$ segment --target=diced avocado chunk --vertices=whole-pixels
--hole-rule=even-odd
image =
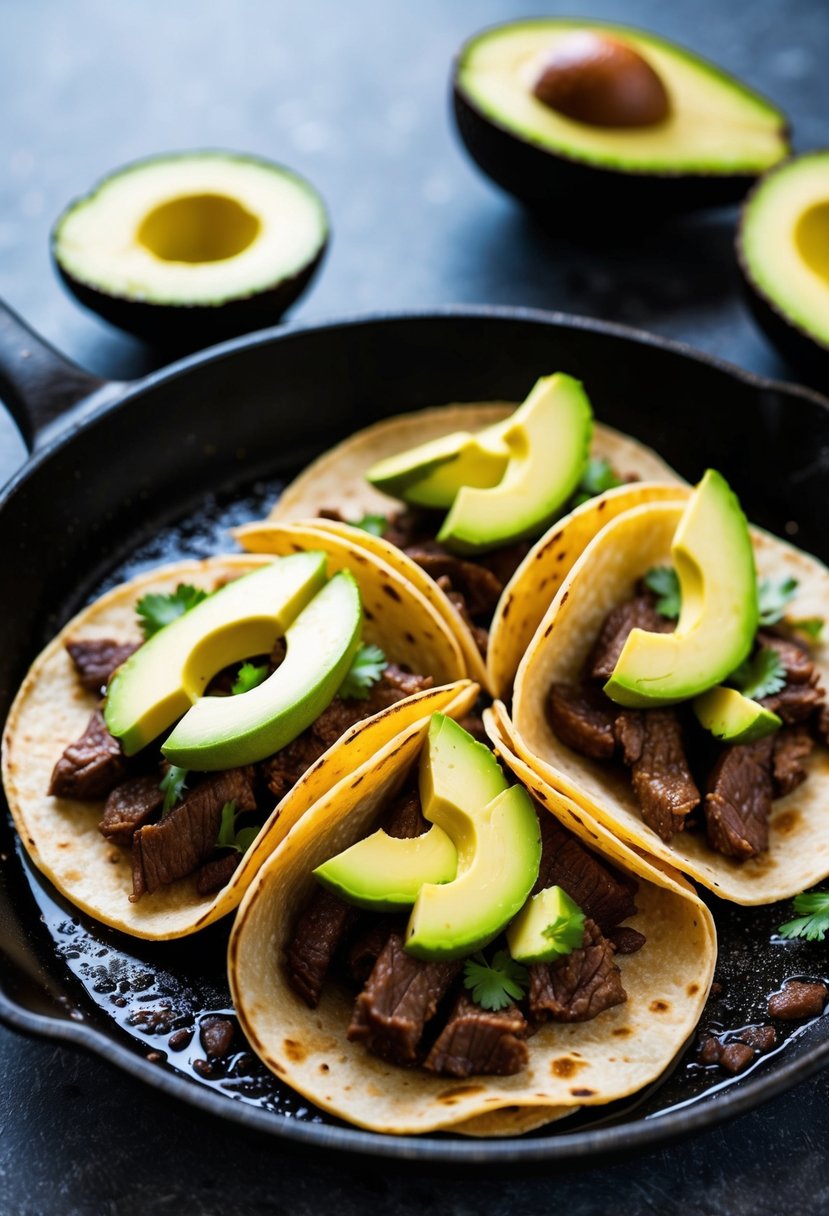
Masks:
[[[462,485],[493,486],[501,479],[510,453],[499,433],[505,424],[501,423],[475,435],[468,432],[455,432],[378,462],[366,474],[367,480],[378,489],[411,504],[429,508],[448,508]]]
[[[511,956],[517,961],[524,963],[551,962],[581,947],[584,934],[585,914],[560,886],[544,888],[530,899],[507,928],[506,935]]]
[[[461,487],[438,534],[438,540],[460,554],[481,552],[527,537],[540,535],[558,514],[577,489],[587,463],[592,433],[592,408],[581,384],[570,376],[560,373],[539,379],[525,401],[512,416],[502,435],[509,451],[509,461],[501,481],[491,488]]]
[[[383,829],[375,832],[316,868],[313,873],[320,883],[349,903],[374,911],[392,911],[412,907],[422,886],[427,883],[440,884],[451,882],[457,875],[458,853],[448,834],[434,824],[427,832],[418,837],[406,839],[391,837]]]
[[[359,589],[350,572],[339,571],[299,614],[285,633],[286,654],[282,663],[270,677],[250,691],[233,697],[201,697],[179,722],[161,749],[166,758],[176,766],[203,771],[213,771],[257,762],[279,750],[305,730],[330,703],[342,683],[361,638],[362,612]]]
[[[732,744],[754,742],[776,731],[782,724],[781,717],[732,687],[717,686],[693,699],[693,710],[702,727],[719,739]]]
[[[323,586],[326,579],[326,556],[319,552],[306,552],[281,558],[226,585],[157,632],[118,669],[109,686],[104,714],[108,729],[119,740],[126,755],[133,755],[163,732],[201,697],[213,676],[224,667],[253,655],[269,653],[274,643]]]
[[[616,703],[630,707],[646,708],[690,699],[720,683],[748,656],[753,644],[759,619],[754,558],[746,517],[724,478],[714,470],[708,470],[692,495],[673,537],[672,558],[680,583],[682,609],[674,632],[659,635],[636,628],[631,631],[604,691]]]

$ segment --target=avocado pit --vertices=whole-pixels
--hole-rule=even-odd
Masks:
[[[586,30],[574,32],[560,39],[546,56],[532,90],[537,99],[566,117],[578,122],[599,127],[649,127],[663,122],[670,113],[670,99],[661,78],[647,60],[629,45],[599,33]]]

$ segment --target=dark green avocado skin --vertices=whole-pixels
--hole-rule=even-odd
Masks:
[[[740,266],[744,298],[755,321],[768,340],[788,363],[819,388],[824,388],[829,381],[829,347],[799,327],[762,293],[754,282],[746,264],[738,235],[736,246],[738,262]]]
[[[498,185],[538,214],[555,207],[552,218],[566,217],[580,222],[612,224],[655,219],[686,211],[732,204],[741,200],[756,179],[756,175],[634,173],[590,165],[530,143],[484,116],[455,81],[453,85],[454,115],[462,141],[478,167]]]

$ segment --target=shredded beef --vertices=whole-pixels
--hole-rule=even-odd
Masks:
[[[705,815],[709,842],[714,849],[727,856],[748,860],[768,849],[768,819],[772,804],[773,792],[771,772],[774,743],[771,736],[753,743],[729,746],[721,753],[709,778],[705,804]]]
[[[783,988],[768,998],[768,1012],[771,1017],[786,1021],[816,1017],[822,1013],[829,995],[826,984],[817,981],[809,982],[791,980],[784,984]]]
[[[48,793],[53,796],[83,800],[96,800],[107,796],[127,775],[126,761],[119,743],[109,732],[100,709],[96,709],[92,715],[84,733],[78,740],[68,746],[56,764],[51,777]]]
[[[542,811],[539,816],[542,844],[542,854],[538,877],[531,893],[556,885],[560,886],[590,919],[606,932],[637,912],[634,900],[636,885],[628,886],[590,851],[549,812]]]
[[[607,935],[618,954],[627,955],[635,953],[643,947],[646,941],[645,935],[630,926],[619,926],[610,930]]]
[[[684,748],[681,724],[675,710],[668,708],[643,711],[623,709],[616,717],[615,732],[622,749],[624,762],[631,768],[632,787],[645,823],[665,841],[670,841],[674,834],[684,829],[686,815],[700,803],[700,796],[690,771]]]
[[[571,685],[555,683],[550,687],[546,708],[549,723],[556,735],[569,747],[583,755],[598,759],[608,759],[612,757],[616,744],[613,726],[615,714],[613,703],[598,689],[589,685]]]
[[[210,895],[222,889],[228,882],[237,868],[241,858],[241,853],[234,851],[222,855],[205,863],[196,873],[196,888],[199,895]]]
[[[807,684],[788,682],[779,692],[760,699],[760,704],[779,716],[787,725],[807,721],[818,710],[824,700],[824,694],[821,688]]]
[[[431,1049],[424,1063],[426,1070],[463,1079],[471,1075],[511,1075],[521,1071],[528,1063],[528,1049],[524,1038],[527,1028],[526,1020],[515,1004],[498,1011],[486,1011],[462,993],[457,997],[446,1024]]]
[[[381,827],[389,836],[404,839],[415,838],[425,833],[431,827],[423,815],[420,797],[416,786],[408,785],[400,791],[388,809],[381,822]]]
[[[592,678],[605,681],[611,676],[630,632],[636,627],[649,632],[660,633],[673,632],[676,623],[660,615],[655,608],[654,598],[647,593],[637,596],[616,608],[606,618],[587,664],[587,671]]]
[[[116,669],[140,647],[140,643],[120,643],[110,639],[92,639],[66,642],[66,649],[71,658],[83,687],[92,693],[100,693],[109,682]]]
[[[440,1003],[461,967],[461,962],[423,962],[405,953],[401,936],[392,932],[380,954],[362,992],[358,995],[347,1038],[364,1042],[368,1050],[391,1063],[406,1065],[417,1063],[418,1048],[425,1025],[434,1015]]]
[[[318,1005],[324,981],[339,945],[354,922],[357,914],[355,909],[327,890],[321,888],[316,890],[308,906],[298,920],[286,956],[289,982],[293,988],[312,1009]]]
[[[489,633],[486,628],[475,623],[468,610],[465,598],[461,593],[452,589],[451,580],[445,577],[441,577],[436,580],[437,585],[444,593],[456,609],[472,636],[476,647],[480,654],[485,658],[489,643]]]
[[[155,817],[163,805],[164,794],[159,785],[158,774],[130,778],[119,785],[108,795],[99,829],[103,836],[114,843],[124,846],[130,846],[135,832]]]
[[[382,679],[374,687],[372,691],[376,690],[377,698],[383,702],[378,708],[385,708],[403,699],[432,687],[434,682],[432,676],[425,676],[408,671],[394,663],[388,663],[383,673]]]
[[[530,966],[529,1008],[534,1018],[541,1020],[549,1017],[556,1021],[577,1022],[590,1020],[606,1010],[628,1000],[622,984],[621,973],[614,961],[614,946],[603,935],[595,923],[589,919],[585,922],[584,945],[551,964],[534,964]]]
[[[806,647],[791,639],[784,638],[774,633],[762,630],[757,633],[756,643],[759,647],[773,650],[778,654],[785,669],[787,681],[794,684],[815,684],[817,680],[814,664]]]
[[[785,670],[786,684],[780,691],[761,699],[760,703],[779,716],[788,724],[803,722],[810,718],[824,704],[825,692],[819,685],[819,677],[808,651],[805,647],[793,640],[784,638],[770,632],[760,631],[757,636],[757,644],[762,648],[770,649],[779,655]]]
[[[781,797],[790,793],[800,785],[807,777],[807,772],[803,764],[810,754],[814,745],[814,740],[809,731],[807,723],[781,727],[773,736],[773,780],[775,796]]]
[[[134,901],[146,892],[151,894],[161,886],[192,874],[213,852],[216,847],[223,806],[233,800],[239,812],[255,810],[256,806],[252,783],[254,770],[247,768],[230,770],[210,776],[192,790],[160,823],[143,826],[133,836],[133,893],[130,898]]]
[[[451,553],[438,542],[430,541],[410,546],[405,549],[406,554],[435,580],[445,578],[450,581],[452,590],[461,594],[464,598],[468,612],[472,618],[482,618],[487,621],[491,619],[505,584],[494,573],[481,563],[465,560]]]

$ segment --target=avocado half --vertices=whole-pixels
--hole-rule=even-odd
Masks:
[[[793,365],[824,380],[829,373],[829,148],[803,155],[787,161],[762,178],[745,202],[736,239],[737,254],[751,311],[770,340]]]
[[[173,345],[199,346],[275,323],[304,290],[321,262],[328,240],[328,219],[322,199],[307,181],[280,165],[259,158],[219,151],[200,151],[149,158],[128,165],[98,183],[88,195],[72,203],[57,220],[51,236],[52,255],[61,278],[78,300],[113,324],[146,339]]]
[[[627,27],[579,20],[542,18],[499,25],[475,35],[464,45],[456,58],[453,81],[454,111],[460,135],[476,163],[496,183],[534,209],[555,205],[558,212],[579,216],[600,214],[611,222],[617,215],[658,214],[726,204],[741,199],[758,175],[788,155],[788,127],[784,113],[737,80],[687,50],[651,34]],[[667,92],[667,114],[646,125],[613,126],[575,120],[537,98],[533,90],[546,61],[560,46],[566,56],[575,36],[588,33],[635,51],[656,74]]]

